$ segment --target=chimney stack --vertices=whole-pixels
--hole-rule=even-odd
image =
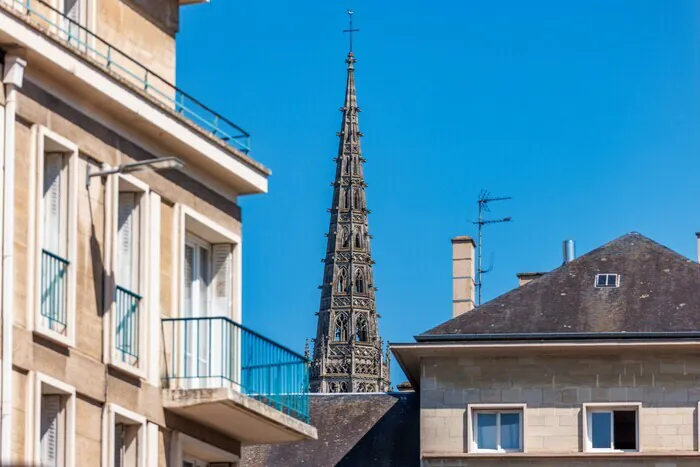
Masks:
[[[453,275],[452,279],[453,291],[453,318],[470,311],[474,308],[475,292],[474,264],[475,248],[475,242],[471,237],[465,236],[460,236],[452,239],[452,263]]]
[[[697,248],[698,262],[700,262],[700,232],[696,232],[697,244]]]
[[[569,263],[575,259],[575,245],[573,240],[565,240],[563,243],[563,264]]]

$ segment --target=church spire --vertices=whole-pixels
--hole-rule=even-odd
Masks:
[[[375,392],[389,390],[389,370],[378,329],[372,261],[368,228],[368,211],[366,204],[363,164],[358,117],[360,110],[357,104],[354,73],[356,61],[352,53],[352,37],[347,58],[347,80],[339,142],[332,202],[326,252],[321,297],[311,371],[311,392]],[[352,12],[348,11],[350,18],[349,34],[358,31],[352,28]]]

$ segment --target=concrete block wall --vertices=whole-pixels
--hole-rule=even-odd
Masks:
[[[583,404],[597,402],[642,403],[639,416],[641,453],[692,453],[698,451],[698,403],[700,399],[700,361],[698,353],[636,352],[609,355],[548,355],[540,356],[431,358],[424,360],[421,382],[421,453],[439,453],[463,455],[467,452],[468,404],[525,404],[525,449],[530,454],[580,454],[584,452],[582,430]]]

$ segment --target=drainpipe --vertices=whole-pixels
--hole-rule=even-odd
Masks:
[[[26,60],[7,52],[4,59],[3,82],[5,89],[5,112],[3,125],[4,139],[2,171],[3,189],[2,216],[2,296],[1,300],[2,336],[1,390],[0,397],[0,457],[3,465],[11,465],[12,440],[12,373],[13,329],[14,267],[14,237],[15,143],[15,117],[17,101],[17,91],[22,85]]]

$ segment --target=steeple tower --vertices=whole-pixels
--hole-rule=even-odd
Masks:
[[[383,352],[383,344],[378,331],[378,316],[376,310],[370,241],[371,237],[368,232],[368,211],[366,204],[363,170],[364,159],[361,152],[360,139],[363,135],[359,130],[354,71],[355,59],[351,50],[347,57],[347,84],[341,129],[339,133],[339,147],[336,161],[336,168],[327,244],[320,305],[311,374],[311,392],[380,392],[389,390],[389,366]]]

